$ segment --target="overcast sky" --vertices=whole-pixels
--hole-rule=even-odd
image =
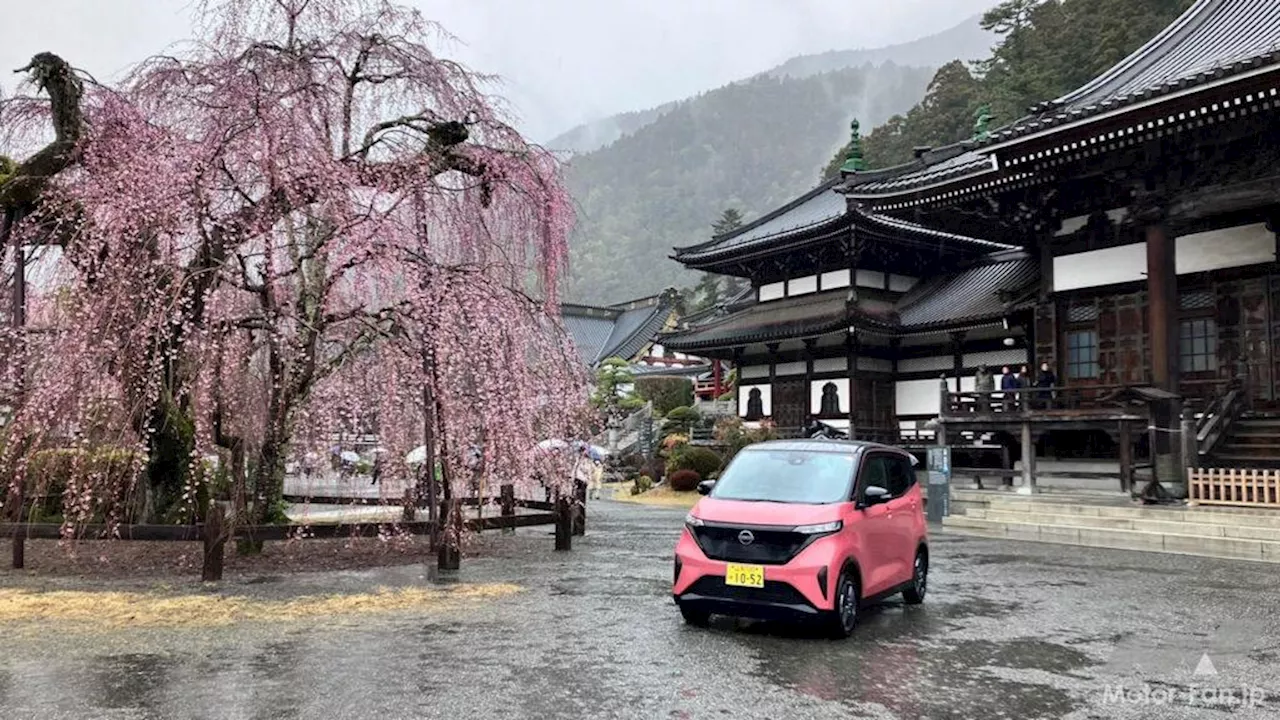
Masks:
[[[440,53],[505,79],[503,93],[515,107],[526,135],[543,142],[576,124],[618,112],[642,109],[710,89],[768,68],[792,56],[832,49],[868,48],[904,42],[948,28],[994,4],[998,0],[400,0],[419,7],[459,38],[460,43]],[[12,91],[8,70],[23,66],[35,52],[54,51],[101,80],[109,80],[134,63],[191,35],[190,0],[0,0],[0,26],[5,30],[0,46],[0,84]]]

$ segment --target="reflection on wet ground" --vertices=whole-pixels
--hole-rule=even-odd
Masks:
[[[1223,718],[1276,717],[1280,709],[1279,585],[1273,566],[1183,557],[936,536],[930,599],[911,608],[894,599],[867,609],[852,641],[824,640],[811,628],[718,619],[705,631],[683,626],[669,598],[670,552],[684,511],[605,503],[592,509],[591,533],[568,555],[555,555],[545,530],[523,532],[485,558],[468,561],[458,580],[469,583],[516,583],[524,592],[477,599],[461,606],[406,609],[333,619],[322,615],[211,626],[151,626],[88,630],[46,621],[33,633],[0,626],[0,718],[521,718],[966,718]],[[253,579],[217,592],[279,602],[323,592],[365,592],[378,586],[410,588],[433,585],[421,566]],[[1195,673],[1207,653],[1217,674]],[[1246,701],[1225,705],[1231,687]]]

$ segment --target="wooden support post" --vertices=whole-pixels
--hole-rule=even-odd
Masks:
[[[1009,445],[1002,439],[1001,442],[1001,455],[1002,469],[1009,470],[1008,474],[1002,476],[1002,485],[1006,487],[1012,487],[1014,482],[1012,454]],[[1004,438],[1008,435],[1001,432],[1000,437]]]
[[[515,505],[514,486],[509,484],[505,484],[500,487],[500,513],[503,518],[509,518],[513,519],[515,515]],[[504,526],[503,531],[504,534],[510,534],[515,532],[515,527]]]
[[[450,497],[445,506],[441,516],[444,525],[440,531],[437,553],[437,571],[456,571],[460,569],[461,554],[460,549],[462,524],[461,507],[457,498]]]
[[[1199,449],[1197,440],[1196,421],[1190,410],[1184,407],[1181,412],[1180,423],[1180,431],[1182,450],[1182,468],[1184,475],[1188,469],[1199,467]]]
[[[555,551],[570,551],[572,546],[572,513],[570,496],[562,493],[556,498],[555,545]]]
[[[1026,494],[1032,494],[1036,492],[1035,481],[1035,449],[1031,424],[1030,422],[1023,422],[1021,431],[1022,457],[1022,477],[1023,485],[1019,492]]]
[[[416,513],[417,493],[415,488],[406,488],[405,493],[402,518],[404,522],[414,522],[416,519]]]
[[[858,375],[857,371],[858,339],[855,332],[850,331],[845,339],[846,359],[846,372],[849,384],[848,401],[848,418],[849,426],[848,435],[850,440],[857,439],[857,410],[860,399],[858,395]],[[872,426],[873,430],[875,426],[874,420]]]
[[[23,569],[25,566],[25,536],[15,531],[12,541],[12,565],[13,569]]]
[[[572,535],[579,536],[585,535],[586,517],[586,508],[588,485],[585,483],[575,481],[573,504],[572,502],[573,518]]]
[[[203,547],[202,582],[217,582],[222,580],[223,574],[227,535],[224,509],[220,503],[211,500],[209,506],[203,529]]]
[[[1131,493],[1133,488],[1134,480],[1133,440],[1130,423],[1122,421],[1119,425],[1119,446],[1120,480],[1121,491],[1125,493]]]

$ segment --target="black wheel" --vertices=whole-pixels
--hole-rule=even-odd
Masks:
[[[694,608],[684,604],[679,604],[679,609],[686,624],[696,627],[704,627],[708,626],[711,613]]]
[[[928,557],[924,550],[920,548],[917,552],[913,565],[913,577],[911,586],[903,591],[903,597],[906,604],[913,605],[921,604],[924,600],[927,591]]]
[[[836,639],[848,638],[853,632],[856,626],[859,612],[860,598],[859,586],[857,580],[848,570],[843,570],[840,575],[836,585],[834,610],[829,613],[827,619],[828,630],[831,636]]]

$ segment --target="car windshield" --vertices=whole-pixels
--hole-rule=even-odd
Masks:
[[[727,500],[757,501],[803,504],[827,504],[845,501],[850,498],[854,459],[852,455],[832,452],[805,452],[793,450],[761,450],[740,451],[714,487],[710,497]]]

